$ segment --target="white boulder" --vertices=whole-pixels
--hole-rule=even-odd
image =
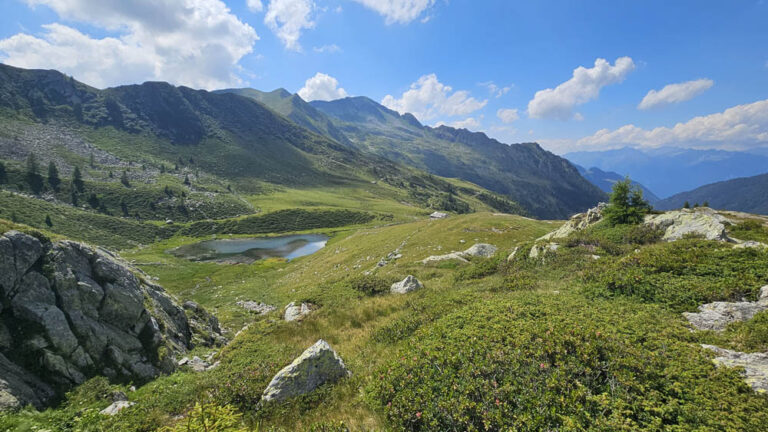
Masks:
[[[409,275],[402,281],[396,283],[391,286],[390,292],[397,294],[404,294],[423,288],[423,284],[417,279],[413,276]]]

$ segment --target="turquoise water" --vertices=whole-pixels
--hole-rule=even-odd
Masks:
[[[170,251],[173,255],[195,261],[217,261],[246,263],[268,258],[278,257],[285,258],[289,260],[313,254],[323,248],[329,240],[327,236],[316,234],[308,234],[304,235],[293,235],[277,237],[247,238],[212,240],[182,246]]]

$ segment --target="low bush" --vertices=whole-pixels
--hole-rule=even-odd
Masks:
[[[366,296],[373,296],[389,292],[391,286],[394,281],[374,275],[361,275],[357,276],[353,276],[343,281],[343,285]]]
[[[760,288],[768,282],[768,252],[751,249],[734,249],[729,245],[695,239],[685,239],[672,243],[663,243],[646,247],[638,252],[617,259],[607,259],[590,269],[585,276],[587,294],[595,296],[610,296],[619,295],[635,297],[648,302],[662,303],[677,311],[694,310],[701,304],[716,301],[735,301],[744,297],[755,299]]]
[[[412,431],[443,430],[481,431],[490,430],[626,431],[649,430],[726,430],[759,431],[768,423],[768,399],[751,392],[734,370],[716,368],[703,350],[689,341],[691,334],[681,326],[669,326],[675,316],[657,307],[624,301],[586,301],[565,295],[548,297],[525,294],[510,299],[477,302],[443,317],[429,327],[418,331],[396,358],[381,367],[367,386],[368,400],[383,413],[395,430]]]

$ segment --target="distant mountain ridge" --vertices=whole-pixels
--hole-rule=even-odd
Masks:
[[[614,150],[587,152],[576,152],[565,154],[564,157],[576,164],[586,167],[596,167],[604,171],[623,173],[647,187],[660,197],[664,198],[708,184],[726,180],[757,175],[768,172],[768,155],[763,155],[739,152],[716,150],[703,150],[672,148],[664,148],[641,150],[626,147]]]
[[[490,138],[484,134],[444,126],[433,128],[423,125],[411,114],[399,114],[366,97],[353,97],[332,101],[315,101],[307,103],[297,96],[278,90],[269,93],[241,89],[227,91],[255,98],[301,125],[311,124],[327,137],[333,137],[338,130],[345,137],[338,142],[357,149],[418,168],[440,176],[458,178],[475,183],[492,191],[506,195],[522,205],[533,215],[543,218],[565,218],[576,212],[582,211],[605,199],[605,194],[581,176],[572,164],[532,143],[507,145]],[[320,112],[325,119],[317,117]]]
[[[594,167],[587,169],[579,165],[575,165],[579,171],[585,178],[605,192],[609,194],[612,190],[614,184],[618,181],[623,181],[626,177],[614,172],[600,170],[599,168]],[[646,200],[647,200],[652,204],[660,200],[652,191],[638,182],[632,181],[632,185],[641,189]]]
[[[680,193],[656,203],[656,207],[662,210],[680,209],[687,201],[690,205],[708,203],[709,207],[724,210],[729,210],[768,215],[768,173],[756,176],[736,179],[706,185],[690,191]]]

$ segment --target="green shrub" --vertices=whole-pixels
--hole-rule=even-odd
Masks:
[[[735,370],[716,368],[700,347],[689,342],[690,333],[681,326],[670,327],[661,323],[674,321],[674,316],[656,307],[616,301],[585,302],[568,296],[545,297],[528,294],[509,299],[477,302],[440,319],[428,328],[418,331],[396,359],[383,365],[367,387],[368,398],[386,417],[395,430],[414,431],[556,430],[560,431],[715,430],[759,431],[768,423],[768,399],[750,392]]]
[[[232,406],[220,406],[213,403],[202,403],[197,402],[187,416],[173,426],[160,428],[160,432],[245,432],[246,430],[242,425],[242,414],[238,413]]]
[[[454,273],[454,280],[459,281],[481,279],[494,274],[498,272],[501,264],[502,258],[499,256],[491,258],[474,258],[469,265],[461,267]]]
[[[616,182],[613,187],[608,206],[604,209],[603,214],[605,219],[610,225],[631,224],[638,224],[643,221],[644,216],[651,211],[651,207],[648,202],[644,199],[642,190],[638,187],[633,188],[630,179],[626,178],[625,180]]]
[[[701,304],[716,301],[734,301],[745,297],[754,299],[760,287],[768,283],[768,253],[752,249],[734,249],[729,245],[695,239],[685,239],[672,243],[662,243],[644,248],[637,253],[616,259],[607,259],[590,269],[585,276],[587,294],[595,296],[608,296],[619,295],[636,297],[644,301],[662,303],[677,311],[694,310]]]
[[[391,285],[394,282],[375,275],[360,275],[351,277],[343,281],[343,284],[347,287],[368,296],[373,296],[389,292]]]
[[[730,227],[728,231],[730,235],[741,240],[746,240],[759,241],[768,243],[768,228],[761,221],[753,220],[748,220]]]
[[[705,336],[705,340],[707,343],[734,350],[744,352],[764,352],[768,351],[768,310],[755,315],[752,319],[744,322],[735,322],[729,325],[726,330],[720,333],[716,333],[712,332]]]

